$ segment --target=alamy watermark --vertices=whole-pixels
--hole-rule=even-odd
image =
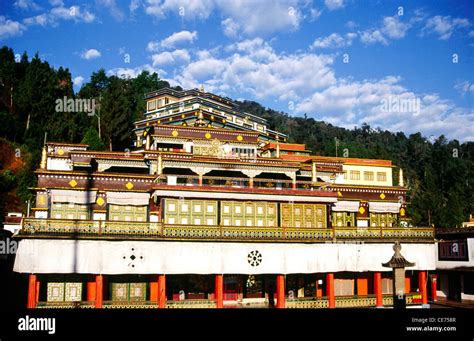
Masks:
[[[420,98],[402,98],[389,96],[388,98],[383,98],[381,101],[381,109],[383,112],[396,113],[413,113],[415,117],[420,114],[421,107],[421,103]]]
[[[77,98],[75,99],[65,96],[62,98],[57,98],[55,104],[56,104],[55,111],[58,112],[65,112],[74,113],[83,112],[88,114],[88,116],[94,116],[96,107],[95,99],[83,99]]]
[[[18,331],[46,331],[50,334],[55,334],[55,318],[45,318],[31,317],[27,315],[23,318],[19,318],[18,323]]]
[[[7,255],[11,255],[16,254],[18,247],[18,242],[9,238],[4,239],[6,240],[0,240],[0,256]]]

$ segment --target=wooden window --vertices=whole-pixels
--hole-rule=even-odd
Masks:
[[[397,215],[396,214],[386,213],[370,213],[370,226],[375,227],[392,227],[396,221],[397,217]]]
[[[145,301],[147,294],[147,283],[112,283],[111,287],[112,301]]]
[[[153,101],[148,101],[148,111],[152,111],[156,109],[156,100],[151,100]]]
[[[392,281],[394,281],[390,278],[382,278],[382,294],[392,294],[393,292],[393,286]]]
[[[354,280],[352,279],[335,279],[334,282],[334,292],[335,296],[353,296],[354,294]]]
[[[324,228],[327,226],[326,217],[326,209],[325,205],[317,204],[281,204],[282,227],[297,227],[320,228]]]
[[[55,217],[57,219],[85,220],[89,219],[90,213],[90,205],[69,203],[54,203],[51,207],[51,217]]]
[[[252,207],[253,209],[252,204],[247,204],[246,207],[246,214],[252,214],[253,212]]]
[[[53,281],[47,283],[47,302],[73,302],[82,301],[83,284],[80,282],[63,282],[58,280],[57,276],[53,276]],[[58,276],[63,278],[66,276]]]
[[[377,181],[381,182],[385,182],[387,180],[386,177],[386,175],[387,177],[386,172],[377,172]]]
[[[353,212],[332,212],[332,226],[341,227],[346,227],[355,226],[355,213]]]
[[[147,221],[147,211],[146,206],[117,205],[110,204],[108,207],[109,219],[115,221],[143,221],[141,222]]]
[[[374,179],[374,172],[364,172],[364,180],[367,181],[373,181]]]
[[[353,180],[360,180],[360,171],[350,171],[350,179]]]

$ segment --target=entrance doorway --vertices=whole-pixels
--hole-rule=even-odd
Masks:
[[[461,277],[460,273],[452,272],[448,274],[448,299],[457,301],[461,301]]]

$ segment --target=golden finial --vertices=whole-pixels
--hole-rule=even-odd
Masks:
[[[41,169],[46,169],[47,163],[47,153],[46,146],[43,146],[42,153],[41,161],[40,166]]]

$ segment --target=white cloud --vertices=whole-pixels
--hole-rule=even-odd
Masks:
[[[376,28],[372,29],[365,30],[359,33],[360,37],[362,43],[369,45],[370,44],[380,43],[384,45],[388,45],[390,39],[395,40],[405,37],[406,33],[411,26],[410,24],[401,22],[399,16],[392,16],[388,17],[384,17],[380,26]]]
[[[140,0],[131,0],[129,5],[129,9],[131,13],[133,13],[139,8],[141,4]]]
[[[450,38],[454,31],[460,28],[466,28],[470,26],[470,23],[468,19],[458,18],[451,18],[451,16],[441,16],[437,15],[428,19],[425,25],[422,30],[422,35],[426,32],[436,34],[438,35],[440,40],[446,40]]]
[[[88,60],[95,59],[101,57],[101,53],[98,50],[94,49],[87,49],[89,50],[85,50],[81,55],[81,58],[84,59]]]
[[[83,83],[84,81],[84,77],[80,76],[78,76],[74,78],[73,81],[74,86],[80,87]]]
[[[0,38],[3,39],[10,37],[17,36],[21,35],[25,29],[25,26],[18,22],[8,19],[4,16],[0,16]]]
[[[102,6],[106,7],[109,11],[110,13],[116,20],[121,21],[124,19],[124,14],[122,10],[118,7],[115,0],[96,0],[97,3]]]
[[[378,80],[351,81],[340,78],[337,83],[321,91],[315,92],[309,97],[298,103],[296,107],[296,112],[301,113],[305,112],[310,115],[318,115],[318,118],[339,126],[350,128],[356,125],[360,125],[365,122],[374,127],[378,126],[393,131],[401,131],[412,133],[419,131],[425,134],[432,134],[437,135],[444,134],[454,138],[466,140],[472,139],[474,135],[469,127],[474,124],[474,115],[472,111],[460,108],[450,101],[442,99],[437,95],[431,94],[418,94],[410,91],[401,85],[401,78],[391,76]],[[411,103],[411,107],[407,106],[403,109],[401,103]],[[393,103],[392,107],[384,107],[383,103]],[[419,111],[414,110],[419,102]],[[396,107],[397,102],[400,106]]]
[[[241,41],[230,45],[225,49],[228,51],[237,51],[246,55],[256,61],[276,61],[277,57],[272,47],[266,42],[261,38],[253,38],[255,39]]]
[[[276,2],[269,0],[262,0],[253,2],[244,0],[227,1],[219,2],[220,10],[225,17],[232,20],[234,27],[239,29],[242,33],[248,36],[264,35],[280,31],[293,31],[297,29],[302,21],[302,17],[301,13],[298,9],[298,0],[284,0]]]
[[[311,49],[322,48],[340,48],[350,46],[352,45],[352,41],[357,37],[357,33],[348,33],[343,36],[336,33],[332,33],[332,34],[326,37],[322,38],[317,38],[310,47]]]
[[[160,43],[155,41],[150,41],[147,45],[147,51],[154,52],[160,50]]]
[[[121,78],[135,78],[143,71],[147,71],[151,74],[156,73],[158,74],[159,78],[163,79],[163,78],[167,73],[163,70],[155,68],[148,64],[146,64],[133,68],[117,68],[111,69],[107,71],[107,75],[110,76],[114,75]],[[177,85],[172,79],[170,83],[172,86]]]
[[[50,22],[50,20],[47,14],[43,14],[24,19],[24,24],[28,26],[36,25],[45,26],[49,24]]]
[[[161,66],[169,64],[184,62],[188,62],[190,61],[190,57],[189,53],[185,50],[184,49],[180,49],[170,52],[166,51],[159,54],[156,54],[152,56],[153,63],[153,67],[157,66]]]
[[[195,0],[191,1],[183,0],[147,0],[145,4],[145,12],[150,15],[154,16],[159,19],[161,19],[165,17],[167,13],[172,13],[176,15],[181,15],[185,19],[207,19],[210,15],[215,6],[214,0]]]
[[[195,31],[192,32],[184,30],[186,31],[182,31],[174,33],[170,36],[162,40],[160,44],[162,48],[171,48],[184,43],[193,43],[193,41],[197,39],[197,32]]]
[[[240,29],[240,25],[237,23],[231,18],[227,18],[221,22],[223,29],[225,35],[231,38],[236,38],[238,37],[238,33]]]
[[[277,54],[266,41],[260,38],[242,41],[228,46],[225,50],[229,55],[223,58],[219,58],[208,51],[201,51],[197,53],[199,59],[187,64],[178,75],[173,78],[185,88],[194,88],[203,83],[209,91],[221,92],[230,90],[242,92],[258,98],[276,97],[280,100],[296,100],[302,96],[316,89],[322,88],[331,84],[335,81],[334,74],[330,67],[333,62],[333,58],[329,56],[321,56],[303,53],[289,55]]]
[[[468,81],[459,81],[455,84],[454,88],[458,91],[464,96],[466,94],[473,94],[474,96],[474,83],[472,83]]]
[[[225,34],[231,37],[237,37],[239,32],[249,36],[253,36],[267,34],[279,31],[285,31],[294,30],[298,28],[302,19],[302,15],[298,9],[302,2],[298,0],[283,0],[276,2],[272,0],[261,0],[257,1],[239,0],[227,1],[205,0],[195,0],[191,1],[179,0],[147,0],[144,6],[147,14],[153,16],[158,19],[163,19],[170,15],[180,16],[184,20],[207,19],[214,10],[219,11],[223,19],[221,23]],[[314,11],[314,16],[318,13]]]
[[[204,85],[207,90],[215,93],[250,99],[272,101],[285,105],[292,101],[294,106],[294,114],[306,113],[311,117],[349,128],[368,122],[373,127],[379,127],[393,131],[402,131],[409,133],[420,131],[427,136],[443,134],[449,137],[464,140],[473,139],[474,114],[472,110],[459,107],[451,101],[431,93],[417,93],[404,86],[400,76],[387,76],[379,79],[357,80],[336,77],[334,66],[334,55],[297,52],[292,54],[276,52],[269,43],[261,38],[255,38],[236,42],[226,47],[212,50],[201,50],[181,59],[186,62],[174,68],[173,74],[165,78],[172,84],[177,84],[185,88],[197,88]],[[169,51],[155,55],[153,67],[181,62],[178,56]],[[416,111],[416,105],[406,108],[385,110],[382,106],[382,100],[388,100],[421,104]],[[459,84],[459,89],[472,92],[472,82]]]
[[[39,10],[41,7],[36,4],[33,0],[16,0],[13,5],[15,6],[13,7],[19,8],[23,10]]]
[[[357,27],[358,25],[357,23],[351,20],[347,22],[346,21],[345,27],[346,27],[351,30]]]
[[[327,8],[332,11],[333,10],[335,10],[343,8],[345,6],[344,1],[345,0],[325,0],[324,2]]]
[[[410,26],[400,21],[399,16],[393,16],[391,17],[385,17],[383,20],[383,26],[381,30],[385,35],[392,39],[400,39],[404,37],[406,33]]]
[[[186,43],[193,43],[197,39],[198,35],[196,31],[191,32],[189,31],[180,31],[173,34],[164,39],[160,42],[156,41],[150,41],[147,45],[147,51],[153,52],[157,52],[161,50],[161,49],[172,48],[178,45],[182,45]]]
[[[53,8],[49,11],[51,12],[41,14],[33,17],[25,18],[23,21],[24,24],[28,26],[36,25],[47,26],[57,26],[59,20],[71,21],[78,22],[91,23],[95,21],[95,15],[85,8],[79,6],[75,6],[65,7],[61,5]]]
[[[468,36],[470,37],[474,37],[474,30],[473,30],[469,32]]]
[[[383,35],[380,30],[365,30],[367,31],[359,32],[361,41],[365,44],[370,44],[381,43],[388,46],[388,42]]]

